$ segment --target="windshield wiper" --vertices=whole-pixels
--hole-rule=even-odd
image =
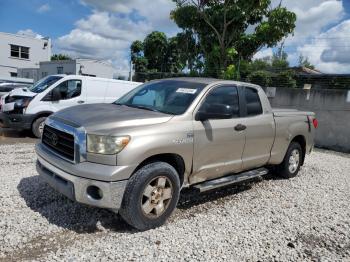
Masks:
[[[134,108],[142,109],[150,111],[163,113],[167,114],[166,113],[154,108],[146,107],[148,106],[137,105],[127,104],[123,104],[126,106]]]
[[[152,108],[150,108],[145,106],[139,105],[133,105],[125,104],[128,106],[140,109],[148,110],[151,111],[160,112],[159,110]]]

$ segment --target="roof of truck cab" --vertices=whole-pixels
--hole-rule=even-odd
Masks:
[[[206,84],[207,85],[215,83],[226,83],[238,85],[245,85],[249,86],[260,87],[260,86],[253,84],[245,82],[241,82],[237,81],[220,79],[211,78],[195,77],[179,77],[175,78],[172,78],[158,79],[158,81],[161,80],[180,81],[184,81],[189,82]]]

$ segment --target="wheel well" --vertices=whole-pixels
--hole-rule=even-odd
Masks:
[[[173,166],[179,175],[180,180],[180,184],[182,185],[184,181],[185,164],[183,158],[179,155],[171,153],[166,153],[164,154],[160,154],[152,156],[148,158],[141,162],[135,170],[135,172],[139,169],[147,164],[155,162],[165,162]]]
[[[43,112],[35,116],[35,118],[33,120],[31,125],[33,125],[34,122],[41,117],[47,117],[51,115],[53,113],[51,112]]]
[[[304,161],[306,153],[306,141],[304,136],[300,135],[299,135],[295,137],[294,137],[292,141],[290,142],[295,142],[299,144],[301,146],[302,150],[302,161],[301,165],[305,164],[304,163]]]

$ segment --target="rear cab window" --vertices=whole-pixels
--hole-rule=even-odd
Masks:
[[[245,99],[247,116],[254,116],[262,114],[263,112],[262,106],[258,92],[258,90],[254,88],[249,87],[245,87],[244,90],[244,97]]]

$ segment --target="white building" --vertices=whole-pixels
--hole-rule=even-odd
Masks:
[[[51,55],[51,40],[48,38],[36,38],[24,35],[13,34],[0,32],[0,79],[7,80],[11,80],[16,81],[18,74],[17,70],[20,68],[39,68],[39,63],[43,61],[50,61]]]
[[[75,59],[71,60],[65,60],[53,61],[39,62],[39,69],[31,68],[23,68],[18,70],[18,76],[24,78],[30,78],[36,81],[48,75],[63,74],[72,75],[70,74],[79,75],[91,76],[95,77],[108,78],[112,79],[114,77],[115,71],[112,65],[106,61],[103,61],[91,59]]]

